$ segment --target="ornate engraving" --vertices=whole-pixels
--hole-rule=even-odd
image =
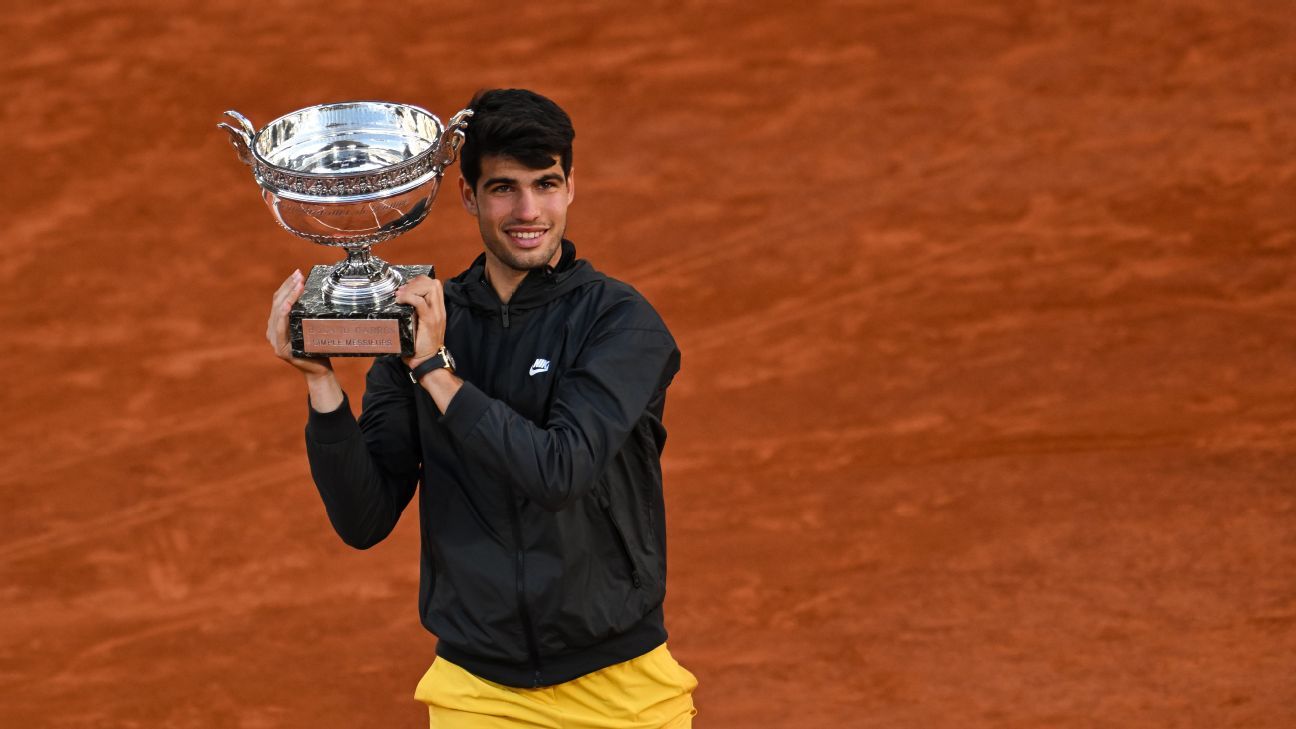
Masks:
[[[256,158],[253,165],[254,174],[260,184],[281,191],[288,191],[305,195],[337,197],[378,193],[404,185],[434,172],[439,175],[442,169],[434,162],[438,156],[444,156],[444,151],[438,146],[428,148],[418,155],[400,163],[359,175],[340,176],[335,174],[301,173],[270,165]]]

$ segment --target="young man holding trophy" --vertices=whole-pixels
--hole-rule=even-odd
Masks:
[[[363,550],[386,537],[417,490],[422,543],[419,607],[424,626],[438,637],[436,658],[415,691],[436,727],[691,727],[695,678],[669,655],[663,617],[666,553],[660,457],[666,434],[661,421],[667,387],[679,367],[679,350],[661,318],[636,290],[595,270],[564,237],[567,212],[574,196],[571,121],[557,104],[527,90],[493,90],[477,94],[460,154],[462,205],[477,220],[485,251],[466,271],[444,283],[424,275],[407,280],[394,299],[417,312],[413,354],[379,356],[370,369],[358,421],[326,358],[294,356],[288,314],[306,286],[298,271],[275,293],[266,335],[278,355],[304,374],[310,399],[306,439],[311,470],[333,526],[347,544]]]

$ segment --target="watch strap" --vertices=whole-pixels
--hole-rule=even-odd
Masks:
[[[413,383],[418,384],[422,377],[436,369],[448,369],[453,373],[454,369],[447,349],[443,347],[437,353],[414,368],[410,372],[410,378]]]

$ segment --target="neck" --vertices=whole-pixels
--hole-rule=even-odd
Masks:
[[[485,264],[485,270],[487,279],[502,303],[507,304],[510,300],[530,271],[514,269],[504,264],[487,250]],[[561,244],[558,249],[545,265],[556,266],[561,259],[563,250]]]

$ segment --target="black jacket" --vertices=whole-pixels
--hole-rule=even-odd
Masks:
[[[505,307],[484,277],[484,256],[446,285],[447,343],[464,383],[443,415],[397,356],[379,357],[370,369],[359,423],[347,404],[328,414],[311,411],[305,435],[311,470],[335,530],[347,544],[364,549],[389,535],[419,481],[422,546],[419,610],[425,627],[438,636],[437,653],[486,679],[517,687],[554,685],[642,654],[666,641],[661,605],[665,594],[666,548],[660,457],[666,436],[662,418],[666,389],[679,367],[679,351],[667,328],[648,302],[631,287],[595,271],[566,240],[558,267],[530,272]]]

